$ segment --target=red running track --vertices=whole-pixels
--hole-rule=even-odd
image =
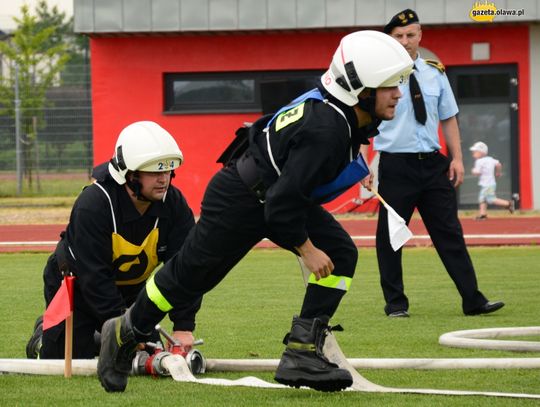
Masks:
[[[470,218],[461,219],[466,242],[469,246],[486,245],[540,245],[540,217],[514,216],[510,217],[491,218],[484,221],[476,221]],[[49,252],[53,251],[64,225],[0,225],[0,252],[40,251]],[[339,219],[359,247],[374,247],[375,241],[376,219]],[[414,236],[407,244],[407,246],[431,246],[431,241],[424,226],[420,219],[413,219],[409,226]],[[276,247],[270,241],[263,241],[257,247]]]

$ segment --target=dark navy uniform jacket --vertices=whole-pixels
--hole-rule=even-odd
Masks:
[[[139,291],[144,288],[146,280],[157,264],[167,261],[179,251],[186,237],[194,224],[194,216],[180,190],[171,185],[168,190],[165,201],[154,202],[142,216],[136,209],[123,185],[118,185],[109,175],[106,163],[94,168],[93,176],[102,188],[94,183],[84,189],[75,202],[66,231],[56,250],[54,263],[59,263],[62,258],[66,259],[69,269],[76,277],[74,297],[76,306],[80,307],[89,315],[94,315],[100,327],[105,320],[119,315],[134,302]],[[174,330],[194,330],[194,316],[200,306],[200,300],[191,307],[169,315],[174,324]],[[159,236],[156,243],[152,244],[152,253],[148,253],[149,248],[136,255],[121,252],[124,246],[135,247],[144,245],[145,240],[153,232]],[[55,278],[60,281],[61,275],[58,267],[48,267],[45,271],[45,279]],[[123,244],[113,246],[114,233]]]
[[[358,153],[361,144],[369,144],[368,137],[375,134],[372,128],[358,128],[358,121],[353,108],[342,103],[320,88],[321,94],[342,113],[324,101],[308,99],[301,109],[289,114],[284,120],[275,120],[269,128],[269,140],[273,157],[269,157],[267,133],[263,131],[271,116],[265,116],[254,123],[250,136],[250,150],[254,157],[261,177],[267,187],[265,207],[265,219],[273,234],[280,237],[280,243],[287,247],[298,247],[308,238],[305,226],[308,206],[320,204],[310,197],[316,187],[329,183],[336,178]],[[272,158],[281,172],[279,177],[273,164]]]

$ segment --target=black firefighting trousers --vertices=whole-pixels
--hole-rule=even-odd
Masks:
[[[74,290],[73,338],[72,349],[72,355],[73,359],[93,359],[99,352],[99,336],[95,336],[97,332],[101,331],[101,322],[97,318],[93,316],[91,309],[84,299],[84,297],[75,281]],[[63,359],[65,355],[65,321],[43,332],[42,339],[42,343],[39,355],[40,359]],[[43,275],[44,283],[44,295],[47,307],[54,297],[60,286],[63,278],[59,268],[57,257],[57,250],[49,258],[45,267]],[[156,330],[152,329],[152,335],[150,341],[156,342],[161,339]],[[135,294],[123,298],[128,306],[132,304],[135,300]],[[142,285],[132,287],[133,294],[141,290]]]
[[[200,219],[188,236],[180,252],[164,265],[162,269],[155,274],[155,283],[161,293],[174,308],[186,307],[197,298],[215,287],[227,274],[249,251],[253,246],[266,237],[288,250],[294,252],[294,248],[281,245],[278,236],[273,236],[264,219],[264,206],[242,182],[233,163],[218,172],[209,183],[203,201]],[[335,267],[332,275],[353,278],[358,255],[357,249],[349,235],[335,219],[322,207],[315,205],[309,210],[306,223],[308,235],[314,245],[329,256]],[[346,291],[340,289],[324,287],[317,284],[308,284],[300,315],[303,319],[325,315],[332,317]],[[165,315],[150,300],[144,289],[140,294],[131,313],[133,325],[141,332],[148,332]],[[267,293],[274,297],[280,294],[273,292]]]

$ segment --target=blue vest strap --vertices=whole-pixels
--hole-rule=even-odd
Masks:
[[[340,195],[367,176],[370,172],[368,166],[360,153],[357,158],[348,164],[342,172],[331,182],[320,186],[314,189],[311,195],[311,197],[324,203],[328,203]]]
[[[368,175],[369,175],[369,169],[360,153],[357,158],[349,163],[341,173],[331,182],[320,186],[314,189],[311,195],[312,198],[322,203],[326,203],[331,201]],[[265,126],[269,128],[276,118],[282,113],[295,108],[309,99],[314,99],[324,101],[323,97],[317,87],[295,98],[292,102],[278,110]],[[340,110],[336,107],[332,106],[335,110]],[[340,111],[342,115],[344,114]]]
[[[303,103],[309,99],[314,99],[322,101],[324,100],[323,96],[317,88],[315,88],[301,95],[292,101],[287,105],[278,110],[274,115],[269,121],[265,127],[270,127],[274,120],[282,113],[286,111],[290,110]]]

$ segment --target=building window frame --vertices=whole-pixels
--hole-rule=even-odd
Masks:
[[[299,81],[307,85],[313,82],[313,88],[324,70],[288,70],[284,71],[251,71],[229,72],[208,72],[164,73],[163,77],[164,91],[163,114],[172,115],[226,113],[254,113],[264,111],[261,93],[261,87],[273,82],[283,84],[289,81]],[[203,89],[205,83],[218,82],[220,81],[252,81],[252,97],[246,101],[229,101],[225,102],[202,98],[198,100],[186,101],[179,101],[175,96],[175,84],[186,82],[200,83]],[[296,93],[293,97],[299,96]]]

